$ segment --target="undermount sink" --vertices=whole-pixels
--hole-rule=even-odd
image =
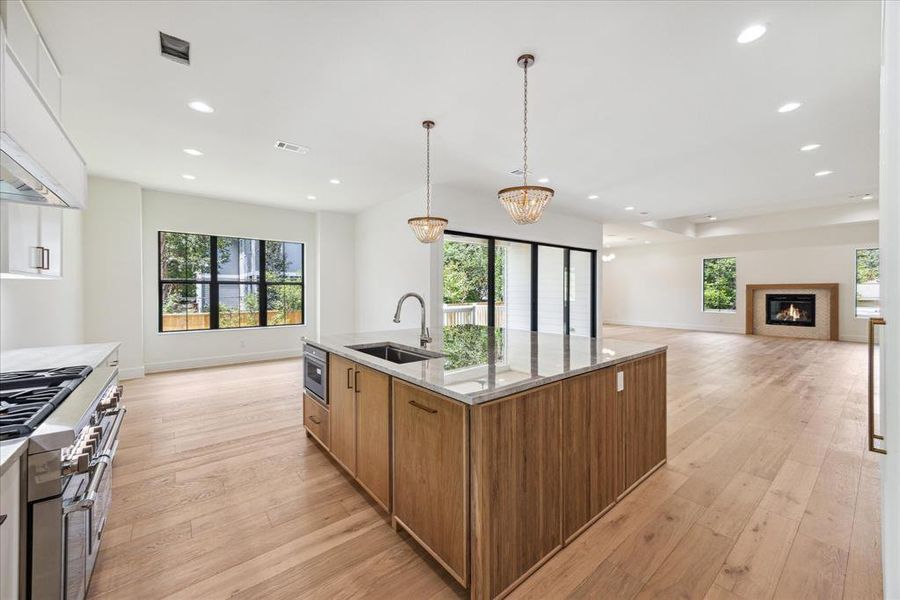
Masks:
[[[414,350],[403,347],[387,342],[381,342],[381,343],[354,345],[346,347],[393,363],[401,364],[427,360],[435,358],[440,358],[444,356],[438,353],[425,350]]]

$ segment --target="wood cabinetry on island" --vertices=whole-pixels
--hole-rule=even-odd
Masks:
[[[633,348],[623,341],[624,351],[604,347],[604,358],[592,347],[588,364],[573,368],[573,352],[567,347],[562,375],[543,376],[536,367],[527,383],[494,387],[490,397],[466,401],[449,374],[461,372],[452,360],[442,374],[443,386],[428,380],[430,364],[406,371],[370,362],[365,366],[332,353],[330,360],[329,414],[322,416],[320,403],[307,408],[307,429],[337,460],[390,515],[395,528],[404,530],[476,599],[492,599],[506,595],[625,496],[666,460],[666,358],[665,347]]]

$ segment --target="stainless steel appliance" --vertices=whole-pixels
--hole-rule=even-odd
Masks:
[[[9,201],[33,204],[65,206],[75,205],[75,201],[67,191],[34,160],[9,136],[4,131],[0,136],[2,147],[0,151],[0,199]]]
[[[328,352],[306,343],[304,350],[304,386],[307,392],[326,405],[328,404],[327,385],[327,376]]]
[[[97,557],[110,502],[112,463],[118,444],[117,439],[126,409],[121,405],[122,389],[118,384],[117,360],[111,358],[97,367],[74,367],[5,373],[0,374],[0,439],[28,436],[25,479],[26,530],[23,540],[23,598],[38,600],[51,599],[81,600],[85,596]]]

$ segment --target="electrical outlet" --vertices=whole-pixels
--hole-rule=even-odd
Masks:
[[[617,384],[617,391],[619,392],[624,391],[624,371],[617,371],[617,380],[616,378]]]

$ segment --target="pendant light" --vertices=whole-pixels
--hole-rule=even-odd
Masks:
[[[408,219],[408,223],[412,229],[417,239],[423,243],[432,243],[438,240],[442,235],[444,230],[448,224],[448,220],[444,218],[431,216],[431,192],[430,169],[430,131],[435,125],[434,121],[427,120],[422,123],[422,127],[426,130],[426,186],[425,190],[426,200],[426,215],[421,217],[416,217]]]
[[[528,70],[535,62],[534,56],[530,54],[524,54],[517,59],[517,64],[524,70],[523,151],[523,185],[499,190],[498,199],[507,211],[514,222],[518,224],[532,224],[540,220],[544,209],[555,194],[553,188],[528,185],[527,135],[528,131]]]

